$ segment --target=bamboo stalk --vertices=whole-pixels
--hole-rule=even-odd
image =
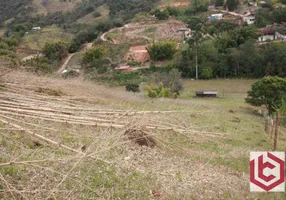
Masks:
[[[60,114],[44,112],[42,110],[42,112],[31,110],[24,109],[20,108],[15,108],[5,107],[1,106],[0,109],[6,111],[11,111],[19,113],[31,114],[36,115],[50,117],[57,117],[63,120],[77,120],[88,121],[88,120],[94,122],[111,123],[113,122],[113,120],[109,120],[96,118],[88,117],[84,117],[69,115]]]
[[[117,124],[113,123],[99,123],[85,122],[81,122],[66,120],[53,119],[49,117],[40,117],[36,116],[28,115],[17,113],[10,113],[3,111],[0,110],[0,113],[13,115],[16,116],[27,117],[36,119],[41,120],[49,121],[53,122],[57,122],[66,124],[77,125],[91,126],[98,127],[103,127],[120,128],[118,129],[124,128],[124,125]]]
[[[65,161],[77,159],[79,157],[70,157],[72,158],[67,158],[51,159],[45,159],[39,160],[23,161],[12,161],[4,163],[0,163],[0,167],[2,167],[12,165],[21,165],[30,164],[37,163],[52,162]]]
[[[87,154],[82,152],[82,151],[77,150],[69,147],[63,144],[61,144],[55,141],[38,134],[35,133],[31,131],[27,130],[26,130],[22,127],[14,123],[12,123],[0,118],[0,121],[5,124],[16,128],[19,129],[21,129],[30,135],[31,135],[46,142],[55,146],[57,146],[64,149],[74,153],[77,153],[83,156],[87,156]],[[99,159],[95,157],[91,157],[93,158],[100,161],[108,164],[109,162]]]

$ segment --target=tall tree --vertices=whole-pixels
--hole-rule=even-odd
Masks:
[[[227,0],[225,6],[226,4],[226,6],[229,10],[234,11],[237,7],[239,3],[239,0]]]
[[[216,7],[221,6],[225,5],[224,4],[224,0],[216,0],[215,5]]]
[[[246,98],[246,102],[254,106],[265,106],[269,110],[268,111],[270,115],[274,111],[274,107],[280,107],[282,104],[283,99],[285,99],[286,95],[286,79],[276,76],[275,77],[267,76],[253,84],[251,89],[248,93],[248,97]]]

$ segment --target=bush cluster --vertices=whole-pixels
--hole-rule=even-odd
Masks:
[[[167,97],[171,97],[172,93],[171,94],[171,89],[169,88],[165,88],[162,83],[158,85],[149,85],[145,87],[147,91],[148,97],[153,98]]]
[[[135,92],[133,93],[137,92],[140,92],[139,85],[137,84],[127,84],[126,87],[126,91],[131,92]]]

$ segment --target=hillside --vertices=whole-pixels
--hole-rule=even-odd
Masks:
[[[235,0],[220,1],[196,0],[26,0],[0,1],[0,199],[157,199],[262,199],[286,199],[285,193],[267,192],[250,192],[251,173],[249,163],[251,152],[285,151],[286,145],[286,2],[279,0],[256,4],[246,1],[240,3]],[[271,169],[264,176],[272,174]]]
[[[226,198],[257,198],[264,199],[265,195],[257,193],[249,193],[248,178],[248,163],[249,151],[272,149],[268,139],[264,132],[263,119],[255,114],[252,109],[243,103],[243,99],[252,81],[230,81],[225,87],[223,82],[217,81],[205,82],[205,86],[214,85],[224,91],[224,97],[215,101],[201,100],[150,100],[123,91],[119,88],[108,89],[102,86],[80,80],[65,80],[40,77],[21,72],[10,74],[2,80],[1,87],[0,134],[1,142],[0,185],[5,190],[0,192],[0,196],[6,198],[11,196],[41,199],[49,197],[58,198],[66,197],[89,198],[152,198],[157,195],[166,198],[183,197],[189,199],[196,199],[203,196],[211,199]],[[145,132],[156,141],[155,146],[151,147],[140,146],[136,142],[136,137],[140,137],[140,130]],[[203,87],[200,83],[185,82],[192,90]],[[267,198],[283,199],[283,194],[268,193]],[[280,149],[286,148],[285,136],[281,136]],[[139,135],[128,135],[130,130],[139,130]],[[14,188],[12,193],[6,189],[5,183]],[[21,88],[17,83],[21,81]],[[18,109],[17,113],[12,111]]]
[[[76,5],[76,4],[81,2],[81,0],[73,0],[69,1],[65,0],[33,0],[32,4],[33,3],[36,9],[38,14],[43,14],[52,13],[60,11],[66,12],[67,11],[71,11]]]

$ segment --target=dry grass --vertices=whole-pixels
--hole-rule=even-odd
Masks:
[[[77,79],[63,80],[56,77],[38,77],[31,74],[20,72],[16,72],[2,77],[0,96],[0,197],[5,199],[153,199],[157,196],[166,199],[284,199],[283,194],[249,194],[248,175],[248,162],[249,152],[255,150],[270,150],[271,146],[263,129],[262,119],[250,111],[240,110],[234,104],[234,112],[230,113],[222,108],[219,104],[214,108],[209,104],[201,105],[195,100],[151,100],[129,93],[117,88],[107,88]],[[141,146],[136,143],[141,137],[153,141],[155,145],[151,147]],[[61,91],[61,97],[37,92],[38,88],[48,88],[48,91]],[[239,117],[241,121],[233,120],[233,117]],[[280,149],[285,142],[281,140]]]

